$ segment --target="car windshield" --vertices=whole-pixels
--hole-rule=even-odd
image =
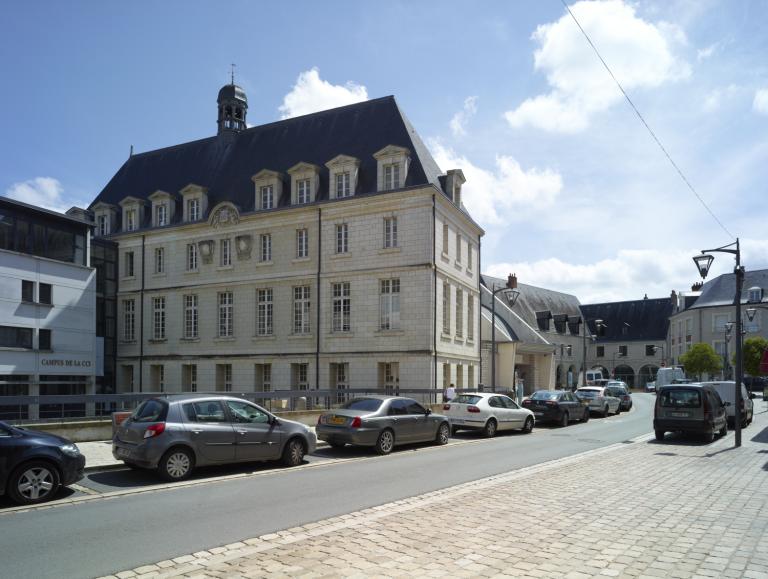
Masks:
[[[450,403],[461,404],[466,404],[473,405],[480,401],[482,397],[477,395],[467,395],[465,394],[457,396],[455,399],[450,400]]]
[[[699,391],[691,389],[674,389],[662,391],[660,395],[660,404],[662,407],[685,408],[698,408],[701,404],[701,397]]]
[[[533,393],[530,398],[533,400],[557,400],[559,397],[559,393],[550,391],[538,391]]]
[[[353,399],[344,404],[341,408],[345,409],[367,411],[377,411],[381,406],[383,401],[381,399],[371,398],[356,398],[358,399]]]
[[[134,412],[131,416],[131,420],[135,422],[159,422],[164,421],[167,414],[167,404],[160,400],[152,399],[143,402]]]

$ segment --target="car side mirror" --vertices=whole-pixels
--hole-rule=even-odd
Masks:
[[[425,414],[428,416],[432,414],[432,410],[428,408],[427,407]]]
[[[749,398],[751,399],[755,399],[756,397],[756,396],[754,392],[750,392],[749,394]]]

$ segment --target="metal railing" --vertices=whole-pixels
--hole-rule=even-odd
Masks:
[[[252,401],[274,413],[307,410],[323,410],[337,408],[353,397],[372,395],[394,395],[412,398],[426,405],[442,401],[442,390],[427,389],[387,388],[357,388],[353,389],[310,390],[273,390],[266,392],[240,392],[218,391],[190,392],[155,392],[79,395],[0,396],[0,419],[12,423],[70,422],[86,419],[109,418],[113,412],[133,411],[141,402],[149,398],[175,395],[198,396],[230,396]]]

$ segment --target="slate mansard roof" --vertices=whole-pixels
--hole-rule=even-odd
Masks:
[[[673,306],[671,298],[665,298],[650,299],[582,305],[581,309],[590,331],[594,336],[597,332],[593,320],[600,319],[605,323],[604,335],[597,338],[597,342],[644,340],[665,340]],[[626,327],[626,333],[621,329]]]
[[[341,154],[357,158],[360,162],[356,195],[377,192],[377,162],[372,155],[390,144],[410,149],[410,163],[404,187],[432,184],[441,189],[441,171],[424,144],[391,95],[355,104],[249,128],[235,134],[215,136],[187,143],[134,155],[127,160],[92,203],[90,207],[102,202],[117,206],[120,201],[129,196],[145,199],[154,192],[161,190],[178,196],[179,191],[191,183],[208,189],[209,208],[224,200],[232,202],[243,211],[254,211],[255,189],[251,177],[264,169],[286,174],[287,170],[301,162],[311,163],[320,167],[320,187],[317,200],[328,199],[328,170],[324,164]],[[290,204],[290,195],[283,194],[279,206]]]
[[[736,279],[733,273],[721,275],[705,283],[698,298],[688,309],[735,305]],[[746,303],[749,296],[749,289],[753,287],[762,288],[762,302],[768,301],[768,269],[761,270],[747,270],[745,274],[742,292],[742,303]]]

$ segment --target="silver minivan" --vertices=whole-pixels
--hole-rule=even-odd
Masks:
[[[711,385],[718,393],[723,402],[727,403],[726,410],[726,416],[730,427],[735,426],[735,389],[736,381],[710,381],[700,383],[706,385]],[[742,422],[741,426],[746,427],[752,422],[753,416],[753,404],[752,400],[753,396],[747,390],[746,386],[742,383],[741,395],[742,399]]]
[[[146,400],[119,426],[113,438],[112,452],[114,457],[132,467],[154,469],[166,480],[176,481],[186,479],[197,466],[216,465],[239,462],[265,461],[281,459],[286,466],[295,466],[301,464],[305,455],[315,451],[317,440],[314,431],[304,424],[277,417],[258,405],[239,398],[224,396],[191,394],[187,395],[171,395]]]

